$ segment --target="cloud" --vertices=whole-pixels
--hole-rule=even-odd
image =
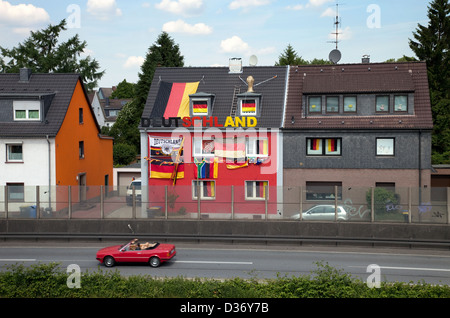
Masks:
[[[250,46],[239,37],[238,36],[234,36],[232,37],[222,41],[221,42],[220,46],[222,51],[226,53],[246,53],[250,50]]]
[[[270,2],[270,0],[235,0],[230,3],[229,8],[232,10],[240,9],[240,8],[244,9],[248,9],[251,7],[263,6],[269,4]]]
[[[309,0],[309,4],[308,2],[307,6],[312,6],[316,7],[321,6],[327,3],[335,1],[333,0]]]
[[[122,15],[122,11],[118,8],[115,0],[88,0],[87,7],[87,11],[92,15],[96,17],[101,20],[108,20],[115,16],[120,16]]]
[[[246,55],[255,54],[261,55],[265,55],[270,54],[276,51],[276,47],[270,47],[259,49],[252,48],[249,44],[244,41],[238,36],[231,36],[233,37],[221,41],[220,48],[222,52],[227,53]]]
[[[292,5],[292,6],[290,5],[286,7],[287,10],[291,10],[298,11],[304,9],[304,5],[300,4],[296,5]]]
[[[130,68],[139,67],[143,64],[145,60],[144,57],[138,56],[130,56],[123,65],[124,68]]]
[[[327,8],[321,15],[321,17],[335,17],[336,15],[336,10],[335,10],[331,8]]]
[[[42,8],[38,8],[31,4],[23,4],[13,5],[6,1],[0,0],[0,24],[8,25],[14,27],[20,27],[16,29],[20,32],[24,32],[22,31],[31,29],[29,27],[43,24],[49,22],[50,18],[48,13]]]
[[[168,22],[164,24],[162,30],[169,33],[184,33],[194,35],[202,35],[211,34],[213,29],[209,26],[203,23],[198,23],[194,25],[189,24],[180,19],[176,21],[174,21]]]
[[[338,29],[339,36],[338,39],[341,40],[348,40],[352,38],[353,34],[353,33],[350,27],[347,27],[343,29]],[[328,38],[334,40],[336,39],[335,34],[336,31],[334,30],[329,34]]]
[[[199,15],[203,11],[204,7],[203,0],[163,0],[154,6],[158,9],[169,12],[177,15],[188,16],[192,16]]]

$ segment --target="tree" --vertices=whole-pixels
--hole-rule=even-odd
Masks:
[[[0,46],[1,57],[0,58],[0,72],[14,73],[18,73],[20,68],[25,67],[32,69],[35,73],[79,73],[87,89],[90,90],[97,86],[97,81],[104,75],[104,71],[98,71],[99,67],[99,62],[89,56],[80,59],[80,57],[87,45],[86,41],[81,41],[78,34],[61,43],[57,43],[61,32],[67,30],[66,25],[66,21],[62,20],[58,25],[50,25],[45,29],[39,31],[31,32],[31,36],[14,48],[8,49]]]
[[[130,144],[134,145],[138,152],[140,151],[139,142],[140,141],[138,128],[142,114],[148,95],[155,71],[157,67],[184,67],[184,57],[181,55],[179,47],[174,41],[166,32],[162,32],[155,43],[149,48],[144,62],[139,73],[139,80],[135,87],[135,96],[132,102],[128,103],[121,111],[118,116],[116,122],[110,131],[110,135],[114,137],[119,142]]]
[[[113,159],[114,165],[127,165],[134,161],[136,158],[137,153],[134,147],[131,145],[120,143],[118,143],[114,145],[113,152]]]
[[[332,64],[332,62],[327,60],[320,59],[314,58],[313,60],[309,61],[303,59],[303,58],[298,56],[296,52],[290,44],[289,44],[283,53],[279,56],[279,60],[275,64],[276,66],[289,65],[317,65]]]
[[[116,88],[111,95],[111,98],[124,99],[131,99],[135,97],[135,86],[137,86],[133,83],[128,83],[125,78],[123,81],[118,84]]]
[[[289,65],[299,65],[306,64],[306,61],[299,57],[296,52],[290,44],[288,44],[288,45],[284,52],[279,56],[279,60],[275,64],[276,66]]]
[[[450,5],[449,0],[433,0],[428,7],[428,15],[429,21],[427,26],[419,25],[413,34],[414,40],[409,39],[409,46],[419,59],[427,63],[431,102],[434,126],[432,140],[432,161],[434,164],[445,163],[450,163]]]

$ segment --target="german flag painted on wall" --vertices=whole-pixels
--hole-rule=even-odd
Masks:
[[[152,110],[151,117],[154,118],[158,118],[181,117],[181,118],[190,116],[189,107],[189,95],[197,92],[199,82],[185,83],[172,83],[161,81],[155,102]]]

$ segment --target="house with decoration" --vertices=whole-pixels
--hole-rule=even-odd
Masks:
[[[289,67],[236,67],[209,67],[157,68],[140,123],[141,141],[141,176],[143,188],[142,201],[146,202],[147,208],[162,206],[168,201],[169,213],[190,213],[212,218],[219,216],[242,218],[260,218],[277,216],[280,212],[277,199],[280,195],[278,186],[282,184],[282,138],[280,130],[283,126]]]
[[[302,187],[304,195],[303,200],[312,204],[319,202],[345,202],[345,198],[354,198],[355,191],[362,191],[360,204],[366,203],[365,190],[369,187],[383,187],[399,193],[404,200],[412,196],[417,204],[429,200],[419,197],[426,192],[417,189],[425,189],[431,186],[431,135],[433,127],[426,64],[422,62],[407,62],[405,63],[373,63],[295,66],[290,67],[289,76],[288,95],[284,117],[283,134],[283,179],[285,187]],[[408,192],[408,188],[412,188],[413,192]]]
[[[33,74],[30,69],[23,68],[19,74],[0,74],[0,154],[4,160],[0,161],[0,187],[7,187],[7,191],[0,191],[0,202],[4,202],[10,212],[19,210],[20,206],[40,202],[40,207],[52,212],[62,208],[61,203],[58,207],[56,202],[68,202],[66,186],[73,186],[72,201],[79,202],[98,195],[94,186],[105,186],[112,185],[113,169],[113,160],[112,155],[113,139],[100,135],[100,130],[81,78],[78,74]],[[37,193],[36,187],[41,188]]]

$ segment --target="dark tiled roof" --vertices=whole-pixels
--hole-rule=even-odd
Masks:
[[[242,74],[229,74],[229,67],[196,67],[174,68],[158,68],[155,73],[146,104],[143,113],[142,118],[150,118],[158,91],[160,81],[175,83],[200,82],[197,91],[215,95],[215,99],[214,103],[212,116],[218,117],[218,123],[225,124],[226,117],[230,116],[235,86],[240,87],[240,92],[243,93],[247,91],[247,86],[245,82],[248,76],[253,76],[255,85],[254,89],[256,93],[262,94],[261,112],[261,116],[257,118],[257,127],[274,128],[280,128],[282,124],[285,100],[287,67],[244,67]]]
[[[433,129],[426,64],[422,62],[407,62],[405,63],[382,63],[360,64],[298,66],[290,67],[290,73],[287,103],[286,107],[284,128],[291,129]],[[310,94],[347,93],[361,93],[376,94],[383,92],[389,93],[402,92],[414,92],[414,113],[401,115],[396,114],[388,115],[379,115],[375,114],[370,116],[353,115],[337,116],[304,116],[305,112],[303,108],[307,106],[302,104],[302,96]]]
[[[77,74],[31,74],[30,81],[19,81],[19,74],[0,74],[0,102],[0,113],[7,111],[2,107],[12,107],[12,102],[15,98],[19,98],[27,96],[34,98],[45,95],[54,96],[48,103],[48,110],[45,117],[42,121],[38,122],[0,122],[0,137],[37,137],[48,136],[52,137],[56,136],[63,122],[77,82],[81,77]]]

